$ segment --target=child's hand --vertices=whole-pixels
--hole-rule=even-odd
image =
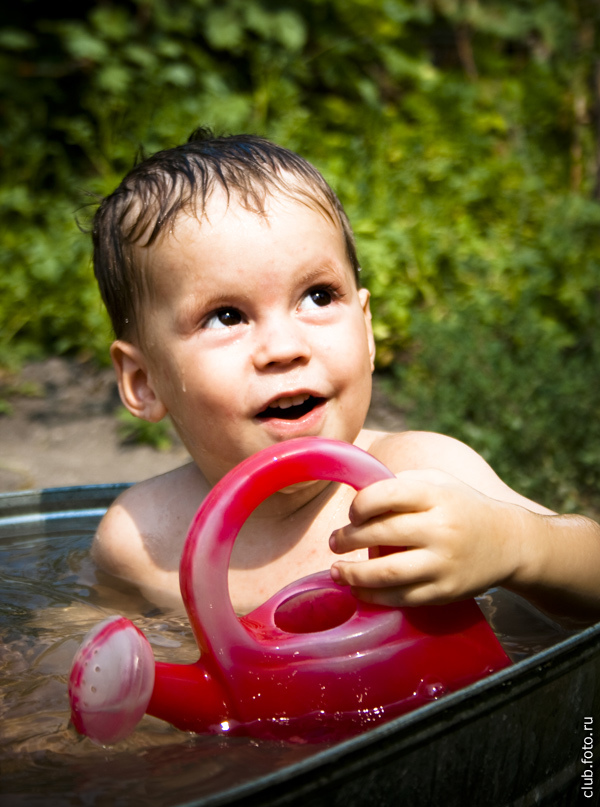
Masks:
[[[352,586],[355,594],[364,601],[391,606],[412,606],[447,602],[475,595],[510,578],[519,565],[519,522],[532,514],[523,508],[492,499],[443,471],[404,471],[395,478],[378,482],[358,492],[350,509],[350,524],[333,532],[330,541],[331,550],[339,554],[363,548],[370,549],[370,559],[365,561],[337,561],[330,570],[335,581]],[[404,551],[378,556],[379,547],[405,547]]]

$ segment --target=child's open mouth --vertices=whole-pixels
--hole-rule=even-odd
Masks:
[[[325,401],[325,398],[312,396],[307,394],[297,395],[298,396],[280,398],[274,401],[261,412],[257,416],[258,419],[274,418],[284,420],[296,420],[301,418],[310,412],[317,406]]]

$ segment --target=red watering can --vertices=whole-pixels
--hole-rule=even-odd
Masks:
[[[187,731],[202,733],[234,733],[309,741],[341,739],[468,684],[511,663],[473,600],[438,606],[400,609],[370,605],[355,598],[348,588],[335,584],[326,570],[289,585],[250,614],[237,619],[228,592],[228,565],[236,536],[250,513],[268,496],[286,486],[313,479],[333,480],[359,489],[394,475],[374,457],[350,444],[312,437],[290,440],[262,450],[233,469],[211,491],[197,513],[186,540],[180,567],[181,592],[202,657],[194,664],[155,663],[149,642],[129,620],[116,616],[104,621],[88,634],[73,663],[68,687],[75,729],[102,744],[114,743],[128,735],[146,712]]]

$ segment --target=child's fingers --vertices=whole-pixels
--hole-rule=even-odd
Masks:
[[[331,550],[337,554],[342,554],[359,549],[367,549],[378,546],[393,546],[412,547],[423,546],[427,539],[426,532],[426,525],[423,521],[423,514],[410,512],[402,515],[388,513],[378,518],[373,518],[362,526],[347,525],[334,531],[330,536],[329,543]]]
[[[426,471],[422,472],[401,472],[397,477],[379,481],[363,489],[356,494],[351,505],[349,516],[352,524],[358,526],[366,521],[388,512],[406,513],[427,510],[434,504],[435,490],[434,485],[439,483],[439,473]]]
[[[379,558],[373,558],[366,561],[336,561],[332,566],[331,570],[333,579],[338,583],[355,587],[378,588],[412,585],[430,580],[432,576],[427,557],[424,552],[417,550],[407,550],[407,551]]]
[[[389,606],[412,606],[448,602],[453,598],[454,593],[441,584],[439,579],[431,572],[426,555],[418,550],[412,550],[393,557],[378,558],[363,562],[336,562],[331,569],[332,578],[338,583],[351,586],[354,595],[366,602]]]

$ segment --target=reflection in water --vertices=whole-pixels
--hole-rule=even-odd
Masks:
[[[313,746],[239,738],[203,737],[183,733],[147,715],[131,737],[111,748],[101,748],[78,735],[69,723],[67,684],[71,661],[85,633],[105,617],[116,612],[133,619],[151,643],[157,660],[183,663],[196,661],[198,653],[184,613],[163,612],[118,582],[99,576],[87,554],[93,531],[63,532],[58,535],[14,537],[0,541],[0,790],[3,804],[69,804],[173,805],[221,792],[291,764],[323,749],[323,745]],[[481,606],[514,661],[553,644],[566,635],[525,602],[505,592],[496,591],[481,597]]]

